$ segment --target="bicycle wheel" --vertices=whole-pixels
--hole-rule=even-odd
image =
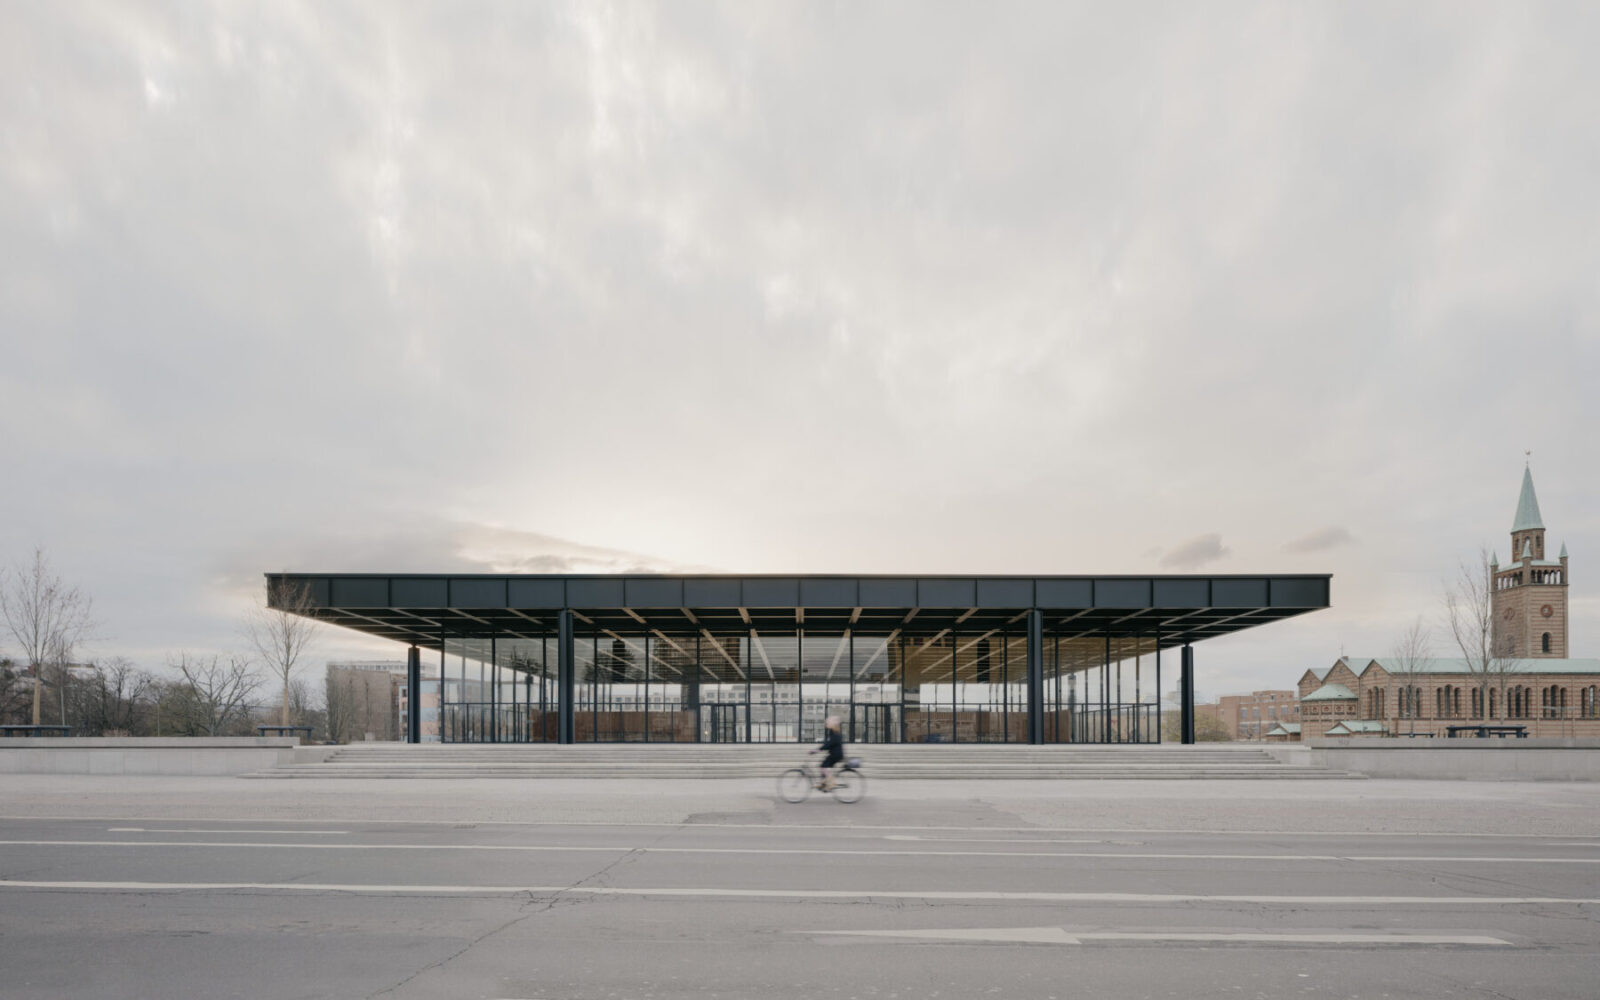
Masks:
[[[786,802],[797,803],[805,800],[812,788],[812,779],[803,768],[794,768],[784,772],[780,777],[778,783],[778,790],[780,795]]]
[[[863,775],[852,768],[845,767],[840,769],[836,777],[836,783],[832,791],[836,800],[842,803],[855,803],[864,795],[865,787],[865,780]]]

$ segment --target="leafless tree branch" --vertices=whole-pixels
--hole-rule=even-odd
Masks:
[[[252,611],[246,620],[246,634],[265,664],[282,683],[282,693],[280,725],[289,725],[291,708],[291,682],[304,653],[318,635],[320,623],[313,617],[316,606],[310,588],[302,583],[284,582],[274,590],[269,603]]]
[[[63,673],[75,645],[87,637],[93,628],[92,601],[76,587],[67,585],[55,575],[42,548],[36,548],[31,563],[14,566],[0,581],[0,615],[9,633],[19,646],[34,680],[32,707],[32,725],[40,724],[44,668],[51,664]]]

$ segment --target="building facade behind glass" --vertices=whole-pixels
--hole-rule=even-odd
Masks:
[[[1146,743],[1159,741],[1162,683],[1193,694],[1184,668],[1194,642],[1328,605],[1329,577],[607,577],[583,576],[432,577],[269,575],[269,598],[279,607],[309,603],[308,615],[410,644],[411,740],[459,743],[592,742],[707,743],[804,743],[820,741],[824,718],[838,714],[852,743]]]

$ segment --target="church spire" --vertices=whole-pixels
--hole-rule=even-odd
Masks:
[[[1524,475],[1512,532],[1518,532],[1528,530],[1544,530],[1529,467],[1525,465]]]

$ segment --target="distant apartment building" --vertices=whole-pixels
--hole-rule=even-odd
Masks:
[[[371,740],[405,740],[406,681],[406,663],[402,660],[374,660],[370,661],[332,661],[327,664],[326,684],[328,738],[344,742]]]
[[[1296,690],[1261,690],[1245,695],[1224,695],[1218,701],[1218,717],[1228,732],[1231,740],[1260,741],[1278,726],[1299,723],[1299,708]]]

